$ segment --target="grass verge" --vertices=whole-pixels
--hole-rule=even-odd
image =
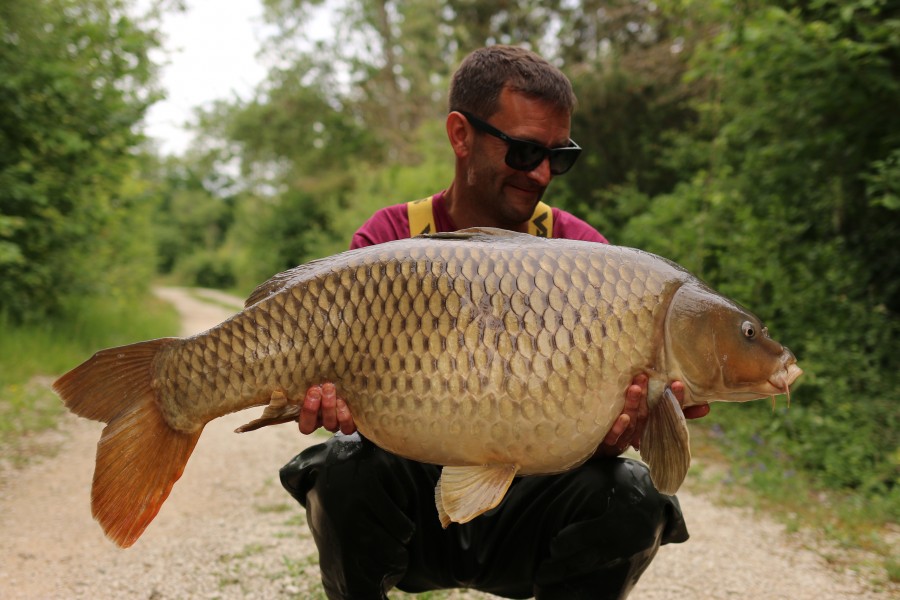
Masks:
[[[0,316],[0,389],[0,446],[9,457],[17,455],[16,448],[23,439],[37,432],[53,427],[64,408],[49,386],[56,377],[88,358],[99,349],[175,334],[179,325],[178,315],[170,305],[149,295],[143,298],[131,300],[107,298],[83,300],[66,307],[65,315],[56,319],[27,325],[13,325]]]

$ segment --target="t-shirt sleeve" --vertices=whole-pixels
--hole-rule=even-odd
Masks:
[[[409,238],[409,221],[406,203],[378,209],[356,232],[351,239],[350,249],[355,249],[401,239]]]
[[[603,243],[609,243],[607,239],[588,223],[569,213],[560,209],[552,208],[554,221],[553,230],[553,238],[559,238]]]

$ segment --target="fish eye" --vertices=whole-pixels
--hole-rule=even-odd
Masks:
[[[748,339],[755,339],[757,332],[755,326],[751,322],[745,321],[742,325],[742,331],[744,336]]]

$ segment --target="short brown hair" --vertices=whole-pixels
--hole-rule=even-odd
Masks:
[[[475,50],[464,59],[452,78],[449,97],[449,111],[467,111],[484,118],[492,116],[499,108],[499,97],[505,86],[514,91],[548,102],[570,114],[574,111],[576,100],[570,81],[560,70],[535,53],[520,47],[504,45],[496,45]]]

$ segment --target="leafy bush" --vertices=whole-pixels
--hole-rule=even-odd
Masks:
[[[229,289],[235,285],[237,280],[230,257],[224,251],[206,250],[199,250],[187,256],[176,264],[174,271],[178,281],[190,285],[223,289]]]
[[[762,435],[768,442],[756,451],[777,455],[812,474],[825,485],[873,494],[889,493],[900,477],[900,410],[896,403],[900,366],[896,345],[900,332],[898,284],[900,263],[895,241],[900,238],[900,213],[895,206],[900,115],[887,107],[900,102],[900,86],[892,74],[898,40],[857,38],[858,31],[848,34],[843,20],[831,23],[765,7],[727,27],[716,43],[698,55],[692,76],[710,78],[715,84],[711,100],[698,106],[699,130],[685,134],[669,155],[687,177],[669,193],[648,199],[632,193],[645,203],[645,213],[632,217],[622,234],[625,242],[674,258],[709,281],[716,288],[757,312],[769,325],[773,336],[793,349],[806,373],[797,384],[791,411],[773,416],[762,406],[739,412],[721,410],[721,423],[748,448],[758,446],[753,440]]]
[[[68,296],[139,288],[143,280],[116,266],[144,256],[140,226],[145,222],[129,217],[136,207],[123,192],[134,163],[129,151],[140,139],[135,129],[157,94],[152,84],[154,70],[146,54],[157,45],[155,33],[129,17],[118,0],[37,0],[33,2],[0,4],[0,311],[12,320],[37,319],[60,310],[61,300]],[[152,253],[143,261],[152,267]]]

